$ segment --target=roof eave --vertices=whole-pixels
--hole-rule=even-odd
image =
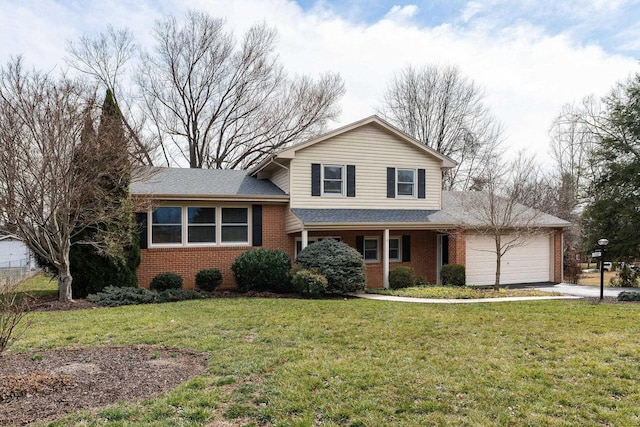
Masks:
[[[290,200],[288,195],[275,196],[255,195],[206,195],[164,194],[155,193],[153,194],[132,194],[133,197],[142,198],[149,198],[154,200],[173,201],[214,201],[237,202],[261,202],[282,203],[286,203]]]

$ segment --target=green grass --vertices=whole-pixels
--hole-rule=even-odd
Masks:
[[[48,347],[150,344],[181,347],[210,352],[209,372],[156,399],[74,414],[53,425],[138,425],[169,426],[182,425],[367,426],[419,426],[432,425],[497,426],[638,425],[640,421],[640,339],[637,333],[640,306],[631,304],[594,304],[576,301],[555,301],[458,305],[423,305],[351,299],[317,300],[231,298],[80,311],[33,313],[33,325],[12,350],[37,352]]]
[[[491,288],[481,288],[442,286],[433,286],[420,286],[398,289],[367,289],[366,293],[397,296],[419,298],[442,299],[478,299],[487,298],[510,297],[541,296],[561,295],[558,293],[548,292],[531,289],[508,289],[502,288],[497,291]]]
[[[58,283],[56,278],[52,278],[41,273],[39,273],[31,277],[20,282],[17,287],[17,291],[30,294],[37,297],[50,296],[55,296],[58,292]]]

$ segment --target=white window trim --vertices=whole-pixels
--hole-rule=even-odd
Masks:
[[[177,243],[153,243],[153,225],[171,225],[175,226],[178,224],[169,224],[161,223],[157,224],[153,223],[153,211],[156,209],[150,209],[148,213],[148,219],[147,223],[148,227],[148,247],[180,247],[184,246],[185,241],[184,218],[184,208],[179,205],[172,204],[168,205],[157,206],[156,208],[181,208],[181,220],[180,224],[181,230],[181,242]]]
[[[417,176],[417,170],[412,168],[396,168],[396,187],[395,189],[397,198],[416,198]],[[400,184],[406,184],[410,183],[405,181],[401,182],[399,180],[399,175],[400,171],[413,171],[412,194],[410,195],[403,195],[399,194],[398,188]]]
[[[321,164],[321,195],[329,197],[344,197],[346,193],[346,169],[345,165],[333,164]],[[340,167],[342,171],[341,174],[342,177],[341,182],[342,183],[341,188],[341,193],[329,193],[325,192],[325,176],[324,178],[325,171],[325,167]]]
[[[362,255],[365,262],[366,263],[379,263],[380,261],[380,252],[381,254],[380,245],[380,237],[378,236],[364,236],[363,241],[363,251]],[[366,253],[366,244],[367,240],[375,240],[376,242],[376,259],[366,259],[365,255]]]
[[[216,219],[219,220],[220,227],[216,229],[216,239],[219,243],[217,244],[220,246],[251,246],[252,238],[252,209],[248,206],[225,205],[218,208],[220,214],[216,213],[217,217]],[[240,241],[228,242],[222,242],[222,230],[223,226],[222,219],[222,210],[226,208],[245,208],[247,211],[247,241],[245,242]],[[238,223],[230,223],[226,226],[239,225],[245,225]]]
[[[166,248],[189,247],[223,247],[244,246],[251,247],[253,239],[252,230],[253,219],[252,216],[252,210],[250,205],[234,204],[228,205],[224,204],[220,205],[194,204],[162,204],[149,209],[147,213],[149,219],[147,222],[147,248]],[[153,212],[155,208],[176,207],[181,208],[181,243],[153,243]],[[197,208],[199,207],[216,208],[216,242],[200,242],[188,243],[188,208]],[[247,241],[243,242],[222,242],[222,208],[242,208],[247,210]]]
[[[221,208],[218,206],[209,206],[191,205],[187,205],[183,207],[184,222],[186,229],[184,240],[186,246],[215,246],[219,242],[218,237],[218,230],[219,226],[218,221],[218,210]],[[215,236],[216,242],[188,242],[188,231],[189,226],[188,219],[188,208],[216,208],[215,218],[216,222],[214,225],[216,229]],[[211,225],[210,223],[206,225]]]
[[[402,262],[402,240],[401,236],[389,236],[389,241],[393,240],[397,240],[398,242],[398,258],[392,258],[389,254],[389,262]],[[389,249],[391,249],[391,247],[389,244]]]

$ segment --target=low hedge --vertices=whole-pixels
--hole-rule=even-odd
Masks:
[[[192,290],[176,289],[168,289],[159,292],[139,287],[134,288],[130,287],[118,287],[108,286],[101,292],[87,296],[87,301],[94,303],[100,306],[109,307],[157,303],[173,302],[197,299],[209,298],[211,294],[204,292],[200,292]]]

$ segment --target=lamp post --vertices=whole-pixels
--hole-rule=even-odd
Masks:
[[[604,272],[605,252],[605,248],[608,244],[609,243],[608,239],[599,239],[597,243],[600,247],[601,256],[600,277],[600,300],[603,300],[604,280]]]

